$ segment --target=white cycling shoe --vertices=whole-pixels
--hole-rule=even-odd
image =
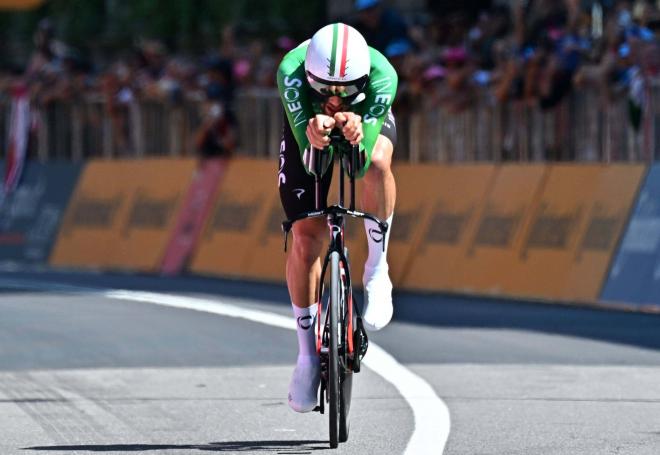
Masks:
[[[378,331],[385,327],[390,321],[393,315],[392,292],[392,283],[389,277],[387,266],[378,270],[369,269],[366,265],[363,280],[365,301],[362,316],[365,328],[370,331]]]
[[[289,385],[288,402],[290,408],[297,412],[303,413],[313,411],[318,403],[318,390],[320,382],[320,365],[318,356],[306,357],[299,357]]]

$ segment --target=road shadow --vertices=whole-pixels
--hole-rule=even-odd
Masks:
[[[445,328],[459,328],[509,329],[530,331],[584,338],[660,350],[660,314],[638,313],[613,309],[588,307],[564,303],[536,302],[503,298],[473,297],[444,294],[409,293],[409,292],[395,294],[395,321]]]
[[[213,442],[206,444],[110,444],[64,445],[38,446],[21,448],[26,451],[97,452],[147,452],[151,451],[188,450],[226,452],[260,452],[292,455],[297,454],[309,454],[316,451],[329,449],[328,441],[312,440],[265,440],[261,441],[237,441]]]

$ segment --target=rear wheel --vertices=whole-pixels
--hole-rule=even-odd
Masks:
[[[334,252],[330,254],[331,268],[331,276],[330,299],[328,307],[329,317],[329,330],[328,357],[329,361],[328,376],[329,433],[330,437],[330,447],[335,449],[338,445],[339,439],[340,397],[340,362],[338,349],[339,339],[339,313],[341,294],[340,259],[338,253]]]

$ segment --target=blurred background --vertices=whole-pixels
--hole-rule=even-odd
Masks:
[[[281,58],[325,23],[341,20],[353,25],[396,66],[400,81],[394,107],[398,137],[393,168],[397,183],[396,212],[389,239],[389,273],[395,287],[395,317],[388,329],[370,335],[370,352],[387,351],[367,360],[354,390],[351,439],[342,454],[438,453],[455,454],[660,454],[660,60],[660,0],[0,0],[0,203],[0,428],[0,453],[182,453],[217,452],[310,454],[326,446],[327,419],[291,413],[284,402],[297,339],[280,321],[291,316],[283,253],[282,211],[276,180],[283,115],[274,77]],[[368,250],[363,222],[349,219],[345,234],[354,286],[360,286]],[[443,416],[434,393],[444,397],[452,414],[448,441]],[[338,192],[335,177],[328,201]],[[411,371],[391,370],[399,362]]]
[[[401,81],[395,105],[400,140],[395,158],[410,161],[649,161],[657,159],[659,95],[657,80],[660,67],[660,2],[653,0],[433,0],[399,1],[358,0],[299,2],[292,0],[160,0],[0,0],[0,144],[8,144],[12,101],[21,96],[29,99],[27,157],[81,160],[91,157],[230,155],[275,156],[278,152],[283,113],[275,88],[275,70],[283,55],[327,22],[339,20],[355,25],[371,45],[385,54],[396,67]]]

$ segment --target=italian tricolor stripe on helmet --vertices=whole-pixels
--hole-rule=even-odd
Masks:
[[[348,25],[337,23],[333,25],[332,49],[331,58],[328,70],[328,76],[335,77],[346,77],[347,59],[347,54],[349,34],[349,30]],[[336,65],[338,61],[340,65]]]

